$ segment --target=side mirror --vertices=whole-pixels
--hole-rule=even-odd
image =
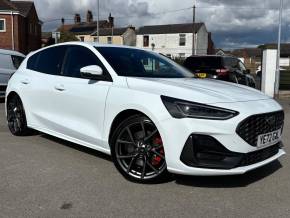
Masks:
[[[103,74],[103,71],[101,67],[96,65],[89,65],[91,66],[87,66],[80,69],[81,75],[83,78],[95,80],[95,79],[99,79]]]

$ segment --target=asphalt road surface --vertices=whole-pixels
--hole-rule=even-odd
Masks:
[[[7,129],[4,114],[4,104],[0,102],[0,217],[134,217],[290,217],[290,165],[289,156],[285,156],[278,161],[242,176],[218,177],[195,177],[177,176],[162,184],[148,185],[135,184],[127,181],[119,174],[108,156],[86,148],[45,135],[38,135],[20,138],[12,136]],[[286,112],[286,122],[284,130],[284,139],[285,149],[290,154],[290,101],[282,103]]]

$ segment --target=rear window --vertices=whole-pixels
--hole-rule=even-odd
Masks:
[[[239,66],[239,60],[236,58],[223,58],[223,63],[226,68],[238,68]]]
[[[47,74],[56,75],[60,75],[63,61],[66,49],[66,47],[62,46],[56,46],[58,47],[54,47],[46,49],[40,52],[35,54],[29,58],[27,66],[28,69],[36,71]]]
[[[185,61],[184,65],[187,69],[191,70],[204,69],[217,69],[221,68],[221,58],[219,57],[190,57]]]
[[[33,55],[28,59],[27,64],[27,69],[33,70],[36,71],[36,66],[39,55],[39,53]]]

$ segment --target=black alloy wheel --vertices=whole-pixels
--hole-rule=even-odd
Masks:
[[[16,136],[23,136],[28,134],[29,132],[27,125],[26,117],[23,105],[19,96],[15,95],[8,100],[7,105],[7,117],[8,127],[11,133]]]
[[[131,181],[145,183],[156,182],[160,181],[166,177],[167,171],[165,157],[165,153],[162,140],[157,128],[151,120],[144,116],[140,115],[137,116],[129,117],[117,128],[114,134],[111,146],[112,156],[115,165],[124,177]]]

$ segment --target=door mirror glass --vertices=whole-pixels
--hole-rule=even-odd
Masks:
[[[89,65],[91,66],[87,66],[80,69],[81,74],[83,78],[92,79],[96,79],[101,78],[99,77],[103,75],[103,71],[101,67],[96,65]]]

